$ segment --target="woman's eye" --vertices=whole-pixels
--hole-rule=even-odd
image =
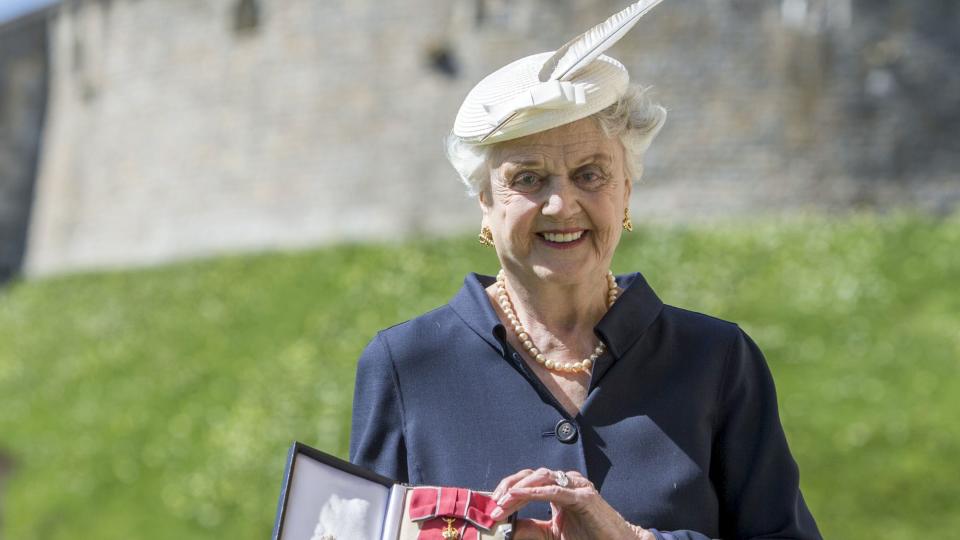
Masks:
[[[540,177],[534,173],[528,172],[518,174],[518,175],[513,178],[512,185],[519,189],[529,189],[537,187],[540,181]]]
[[[605,176],[598,170],[588,169],[577,173],[576,178],[577,182],[588,186],[600,184],[605,180]]]

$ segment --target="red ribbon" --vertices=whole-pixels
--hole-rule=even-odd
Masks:
[[[489,515],[497,506],[495,501],[488,496],[471,490],[459,488],[418,487],[412,490],[409,513],[411,520],[422,522],[417,540],[443,540],[442,532],[448,525],[445,518],[455,520],[450,524],[458,531],[460,540],[479,540],[479,530],[491,531],[496,521]]]

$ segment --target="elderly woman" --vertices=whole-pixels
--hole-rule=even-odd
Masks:
[[[557,52],[525,57],[489,75],[470,92],[459,112],[448,145],[449,159],[480,202],[482,243],[493,247],[502,268],[497,277],[470,274],[449,304],[377,334],[358,362],[350,460],[403,482],[494,491],[496,519],[520,511],[514,538],[592,539],[821,538],[799,491],[798,474],[779,420],[773,382],[760,350],[736,324],[663,304],[639,272],[617,277],[608,271],[622,232],[630,229],[629,202],[634,182],[640,178],[642,156],[666,118],[664,108],[650,104],[641,91],[629,85],[624,65],[598,52],[620,37],[607,27],[625,12],[630,25],[656,1],[634,5],[596,28],[613,36],[598,47],[575,40]],[[575,53],[580,45],[594,52]]]

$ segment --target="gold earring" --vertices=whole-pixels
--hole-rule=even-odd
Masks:
[[[623,221],[622,223],[623,229],[629,232],[633,232],[633,224],[630,218],[629,213],[629,209],[625,208]]]
[[[480,244],[489,247],[493,247],[494,243],[493,239],[492,232],[489,227],[484,225],[478,235]]]

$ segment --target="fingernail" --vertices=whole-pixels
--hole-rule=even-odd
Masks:
[[[505,494],[497,500],[497,505],[500,506],[504,506],[506,503],[510,498],[510,494]]]
[[[501,496],[501,495],[499,490],[495,490],[491,495],[491,498],[495,500],[498,500]]]
[[[491,513],[491,517],[496,518],[497,518],[503,514],[503,512],[502,508],[498,507]]]

